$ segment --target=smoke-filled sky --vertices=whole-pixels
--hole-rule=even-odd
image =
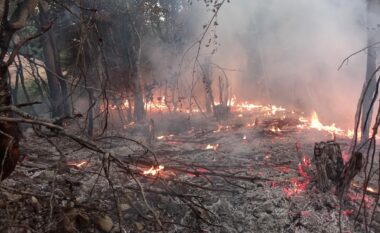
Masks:
[[[352,125],[355,108],[365,76],[365,68],[366,56],[365,52],[354,56],[340,71],[336,70],[343,59],[357,50],[366,47],[366,10],[365,0],[233,0],[228,4],[224,5],[219,14],[217,32],[219,45],[217,53],[213,56],[213,61],[223,67],[241,70],[237,72],[227,72],[233,84],[233,92],[241,98],[250,99],[255,99],[285,106],[294,106],[306,111],[316,110],[325,121],[338,123],[348,127]],[[211,13],[205,11],[205,16],[201,17],[200,28],[207,20]]]

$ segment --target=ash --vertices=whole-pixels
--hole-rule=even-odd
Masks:
[[[223,123],[197,116],[188,121],[186,117],[179,115],[172,119],[160,115],[153,119],[159,123],[152,142],[152,135],[147,136],[147,125],[132,125],[122,130],[109,131],[108,135],[121,135],[149,145],[163,169],[154,174],[137,175],[156,168],[146,160],[147,151],[133,143],[116,139],[99,142],[121,161],[127,161],[136,177],[123,173],[120,169],[109,167],[112,185],[102,172],[106,165],[103,159],[68,140],[57,138],[52,139],[58,148],[71,148],[61,151],[53,147],[41,138],[28,131],[27,140],[22,143],[25,156],[12,176],[1,184],[0,213],[0,232],[11,232],[195,232],[326,232],[339,232],[339,201],[332,190],[325,193],[318,190],[312,178],[302,173],[299,168],[299,153],[312,159],[315,142],[332,140],[329,132],[299,127],[298,115],[294,113],[286,119],[276,116],[256,115],[233,115]],[[365,232],[363,213],[357,214],[362,195],[360,186],[363,180],[363,173],[355,180],[341,208],[341,232]],[[369,232],[380,232],[380,214],[376,212]],[[339,135],[336,139],[344,152],[349,149],[350,139]],[[371,209],[374,205],[376,195],[366,195],[366,205]],[[297,144],[301,149],[297,151]]]

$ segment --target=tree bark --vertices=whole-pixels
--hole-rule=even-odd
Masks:
[[[51,99],[51,112],[53,118],[62,116],[64,112],[62,103],[64,99],[62,93],[61,86],[61,82],[58,77],[62,77],[62,73],[60,67],[56,67],[59,62],[57,56],[57,52],[55,46],[55,42],[53,32],[49,31],[40,38],[43,45],[44,62],[45,62],[47,78],[48,82],[50,99]],[[40,24],[43,25],[47,24],[49,22],[48,15],[48,7],[46,2],[40,2],[39,6],[40,12]]]
[[[0,46],[1,50],[0,59],[0,107],[12,105],[12,102],[10,87],[8,80],[8,64],[12,64],[12,61],[5,61],[5,56],[9,49],[10,42],[14,33],[25,26],[29,17],[33,13],[38,2],[38,0],[25,0],[20,2],[19,2],[9,21],[7,19],[8,17],[9,1],[0,1],[0,18],[1,22],[0,35]],[[13,171],[17,163],[20,154],[19,151],[19,131],[17,123],[10,123],[0,122],[0,180],[7,178]],[[8,113],[3,113],[3,115],[11,115]]]
[[[372,118],[372,109],[370,109],[371,102],[375,92],[376,86],[376,78],[372,78],[376,69],[376,57],[377,59],[376,49],[373,45],[377,40],[377,24],[379,23],[377,19],[380,8],[380,0],[367,0],[367,44],[369,47],[367,53],[367,61],[365,83],[362,92],[363,94],[367,88],[367,90],[363,99],[362,115],[361,128],[361,138],[362,142],[366,141],[369,136]]]

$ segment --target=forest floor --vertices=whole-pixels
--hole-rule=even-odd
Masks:
[[[161,232],[324,232],[339,232],[339,201],[332,190],[325,193],[318,190],[312,177],[300,170],[300,154],[311,161],[313,167],[313,149],[316,142],[332,140],[329,132],[299,128],[296,122],[281,126],[281,130],[277,129],[278,116],[235,114],[222,123],[198,116],[190,120],[183,116],[158,116],[154,118],[155,128],[154,140],[148,140],[148,125],[131,125],[123,129],[111,130],[106,135],[121,135],[149,145],[162,169],[156,174],[133,177],[109,166],[112,184],[100,173],[105,166],[104,159],[66,139],[51,137],[49,143],[45,138],[37,137],[30,129],[25,132],[21,151],[25,156],[11,177],[0,185],[0,232],[160,232],[157,226],[157,216],[164,228]],[[150,168],[151,164],[146,163],[147,150],[131,142],[115,139],[98,143],[122,161],[132,164],[142,173]],[[362,196],[361,189],[364,174],[358,174],[342,206],[341,222],[342,232],[366,232],[362,227],[353,227]],[[378,207],[369,232],[380,232],[380,213]],[[351,141],[344,137],[337,137],[335,141],[340,144],[345,158]],[[373,208],[376,195],[369,193],[365,199],[369,209]],[[370,185],[377,192],[376,178]],[[289,113],[291,118],[298,119],[296,113]],[[363,225],[362,213],[357,221]]]

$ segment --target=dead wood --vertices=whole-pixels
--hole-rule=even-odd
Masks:
[[[362,153],[358,152],[355,152],[352,156],[349,161],[346,165],[338,180],[337,186],[336,193],[342,199],[350,186],[351,182],[354,178],[360,171],[363,165],[363,157]]]
[[[317,143],[315,143],[314,152],[316,168],[316,177],[319,189],[324,192],[328,191],[331,188],[332,184],[338,184],[340,181],[342,172],[344,168],[343,160],[341,150],[339,144],[333,141]]]
[[[19,133],[17,123],[6,123],[0,122],[0,133],[2,140],[0,140],[0,164],[1,162],[0,171],[0,180],[4,180],[6,178],[11,174],[15,167],[20,156],[18,144]]]

